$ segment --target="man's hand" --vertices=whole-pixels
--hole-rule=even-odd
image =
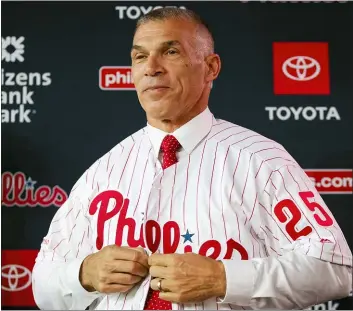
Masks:
[[[105,247],[96,253],[90,255],[85,258],[81,266],[80,273],[80,281],[82,285],[86,290],[91,292],[95,290],[102,293],[108,293],[127,292],[137,283],[148,274],[148,256],[142,248],[119,247],[115,245],[110,245]]]
[[[157,282],[162,279],[161,284],[162,290],[159,295],[160,298],[168,301],[180,303],[193,302],[200,302],[212,297],[221,297],[225,296],[226,288],[226,278],[223,263],[219,261],[193,253],[179,254],[159,254],[155,253],[150,256],[148,260],[150,266],[150,275],[155,278],[151,283],[151,288],[158,291]]]

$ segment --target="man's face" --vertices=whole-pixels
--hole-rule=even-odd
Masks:
[[[199,100],[207,82],[206,78],[207,64],[205,64],[202,43],[203,41],[197,38],[196,25],[189,21],[173,19],[162,21],[151,21],[144,24],[139,27],[134,37],[131,55],[132,61],[132,75],[139,100],[148,117],[160,120],[173,119],[188,113]]]

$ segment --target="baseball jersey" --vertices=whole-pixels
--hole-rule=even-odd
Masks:
[[[350,279],[352,263],[352,254],[339,226],[311,181],[290,154],[278,143],[246,128],[215,118],[208,108],[173,133],[182,146],[177,163],[164,170],[161,165],[160,145],[166,133],[149,125],[123,140],[98,160],[84,173],[73,187],[68,199],[56,213],[41,246],[33,273],[33,291],[37,304],[44,309],[104,309],[108,310],[143,309],[151,278],[147,277],[127,293],[104,294],[96,292],[88,293],[80,284],[78,278],[80,266],[84,258],[108,245],[143,247],[149,254],[159,252],[167,254],[192,252],[224,262],[227,281],[227,292],[225,297],[213,297],[199,303],[173,303],[173,309],[197,310],[202,309],[223,309],[300,308],[315,304],[322,299],[330,300],[330,295],[348,294],[352,286]],[[295,278],[301,273],[305,274],[305,278]],[[319,289],[326,280],[325,290]]]

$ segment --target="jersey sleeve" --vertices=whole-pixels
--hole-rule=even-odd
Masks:
[[[264,247],[264,255],[246,260],[222,260],[225,268],[227,285],[226,296],[219,299],[219,303],[228,303],[235,306],[249,306],[254,309],[303,309],[329,300],[338,299],[348,296],[352,289],[352,254],[339,225],[328,207],[305,172],[293,158],[281,147],[277,145],[273,148],[268,148],[268,153],[261,157],[248,156],[252,161],[245,159],[242,163],[247,172],[242,183],[238,175],[238,183],[245,184],[241,206],[246,217],[246,223],[249,229],[255,233],[253,237]]]
[[[268,254],[281,255],[289,251],[295,250],[307,255],[326,261],[338,264],[352,266],[352,254],[346,241],[342,231],[334,216],[316,189],[314,184],[299,165],[290,163],[269,171],[268,177],[263,191],[258,196],[258,201],[257,212],[252,222],[255,230],[259,237],[264,240]]]
[[[36,261],[33,271],[33,292],[36,303],[42,309],[84,309],[92,303],[99,295],[97,292],[87,292],[82,286],[79,280],[79,272],[83,259],[94,252],[94,244],[93,233],[90,221],[87,216],[87,212],[89,207],[89,195],[90,191],[89,186],[93,179],[93,174],[99,163],[97,161],[90,169],[86,171],[73,187],[68,199],[58,210],[55,214],[51,222],[47,233],[43,239]]]

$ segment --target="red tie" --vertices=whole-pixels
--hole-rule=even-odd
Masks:
[[[177,163],[177,158],[176,153],[181,146],[179,142],[175,137],[171,135],[166,135],[161,144],[161,148],[160,148],[163,153],[163,159],[162,168],[165,169],[174,164]]]
[[[181,146],[177,139],[174,136],[168,135],[163,139],[161,146],[161,150],[163,153],[163,159],[162,168],[165,169],[174,164],[177,163],[177,159],[176,154],[177,151]],[[144,309],[145,310],[172,310],[172,303],[168,301],[163,300],[159,298],[159,292],[155,291],[150,288],[149,291]]]

